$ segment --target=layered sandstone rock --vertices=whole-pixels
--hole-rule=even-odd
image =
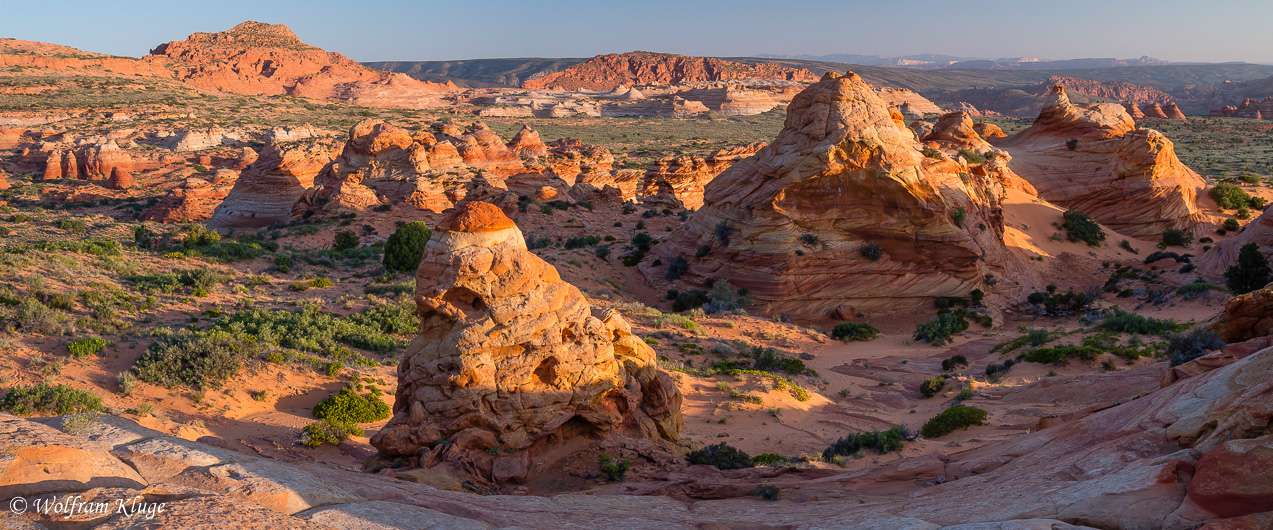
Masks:
[[[293,142],[284,144],[270,143],[265,145],[260,154],[251,165],[241,172],[233,187],[222,202],[218,205],[208,222],[208,227],[214,229],[241,228],[261,228],[276,224],[284,224],[289,222],[293,206],[305,191],[313,186],[314,178],[333,158],[336,146],[328,142],[299,143]]]
[[[920,139],[926,143],[930,143],[940,148],[957,150],[962,149],[969,149],[980,154],[991,149],[990,144],[983,139],[976,129],[970,115],[965,112],[957,111],[942,115],[934,125],[931,131]]]
[[[733,85],[725,84],[706,88],[698,88],[681,91],[675,95],[686,100],[702,103],[705,107],[724,115],[752,115],[767,112],[780,104],[767,93],[755,90],[741,89]]]
[[[917,117],[921,117],[925,114],[943,113],[942,109],[934,103],[921,95],[909,89],[890,87],[873,87],[876,93],[888,106],[898,108],[904,115]]]
[[[994,144],[1012,153],[1011,169],[1034,185],[1041,197],[1066,208],[1084,211],[1100,222],[1125,235],[1155,239],[1167,228],[1191,229],[1203,219],[1195,199],[1205,185],[1201,178],[1176,158],[1172,141],[1152,129],[1136,129],[1134,121],[1119,104],[1106,103],[1080,107],[1071,103],[1062,87],[1057,86],[1032,126]]]
[[[971,103],[960,101],[939,112],[952,113],[960,112],[976,117],[982,116],[982,113]]]
[[[980,123],[976,123],[973,127],[975,132],[984,139],[988,139],[1005,137],[1007,136],[1000,127],[991,123],[982,122]]]
[[[119,167],[112,168],[110,176],[105,185],[108,189],[125,190],[131,188],[134,184],[132,173]]]
[[[1217,243],[1208,251],[1193,259],[1199,273],[1207,280],[1221,284],[1225,283],[1224,274],[1229,268],[1237,264],[1240,249],[1247,244],[1255,243],[1266,258],[1273,258],[1273,207],[1263,211],[1260,216],[1248,223],[1240,233]]]
[[[962,111],[944,114],[922,139],[925,145],[942,150],[946,156],[960,159],[960,163],[968,167],[971,174],[992,179],[1007,189],[1013,189],[1037,196],[1038,192],[1030,183],[1013,172],[1010,167],[1011,155],[1006,151],[992,147],[979,133],[977,125],[972,122],[970,115]],[[968,160],[978,156],[982,157],[981,161]],[[999,128],[987,129],[992,134]],[[1000,130],[999,137],[1003,136]]]
[[[195,33],[184,41],[175,41],[159,45],[144,59],[155,65],[170,67],[178,79],[190,85],[204,89],[251,95],[292,95],[315,99],[373,106],[424,108],[440,105],[439,95],[459,90],[453,85],[421,82],[406,75],[375,71],[334,52],[327,52],[304,43],[286,26],[248,21],[220,33]]]
[[[1139,106],[1135,103],[1129,102],[1124,102],[1123,105],[1125,110],[1133,119],[1137,119],[1144,118],[1145,114],[1141,110]]]
[[[1146,118],[1167,118],[1167,116],[1160,105],[1157,103],[1150,103],[1142,106],[1142,112]]]
[[[1173,100],[1172,96],[1156,88],[1126,82],[1114,81],[1097,81],[1066,76],[1052,76],[1042,83],[1037,85],[1029,92],[1040,95],[1047,95],[1053,86],[1065,86],[1070,93],[1082,94],[1109,100],[1121,101],[1135,105],[1148,104],[1167,104]]]
[[[1162,110],[1165,117],[1169,119],[1185,120],[1187,118],[1174,102],[1169,102],[1169,103],[1162,105]]]
[[[523,128],[508,142],[507,147],[517,156],[523,158],[535,158],[548,154],[548,148],[541,139],[539,133],[530,128],[529,125],[523,125]]]
[[[653,350],[633,334],[618,312],[594,312],[578,289],[562,281],[553,267],[527,250],[522,233],[496,206],[476,201],[457,206],[442,222],[428,244],[416,278],[420,332],[401,361],[393,419],[371,439],[384,457],[417,456],[427,448],[461,454],[508,479],[525,479],[531,471],[527,465],[533,454],[577,437],[627,434],[675,447],[681,427],[680,394],[668,376],[656,367]],[[491,458],[491,448],[516,451],[512,456]]]
[[[1226,342],[1233,343],[1245,341],[1255,338],[1273,336],[1273,290],[1267,287],[1234,297],[1226,302],[1224,310],[1199,326],[1213,330]]]
[[[51,180],[62,178],[74,179],[79,178],[97,180],[105,180],[109,178],[113,169],[117,167],[126,172],[133,171],[136,167],[132,157],[112,139],[97,143],[82,143],[77,146],[65,146],[49,150],[46,159],[43,180]]]
[[[630,52],[628,53],[601,55],[559,71],[525,81],[521,88],[537,90],[541,89],[610,91],[616,88],[650,84],[673,85],[695,82],[710,82],[751,79],[778,80],[809,82],[817,79],[809,70],[789,68],[767,63],[751,66],[721,59],[646,52]]]
[[[672,157],[665,157],[657,160],[649,166],[636,193],[639,198],[648,204],[664,205],[675,208],[696,209],[702,206],[704,187],[713,179],[737,161],[750,157],[766,145],[762,143],[754,143],[729,149],[718,150],[705,157],[687,155]]]
[[[165,223],[188,222],[204,222],[211,218],[215,210],[221,203],[233,188],[238,173],[224,169],[211,181],[197,177],[189,177],[180,185],[173,188],[154,206],[145,212],[143,219]]]
[[[925,158],[909,130],[898,125],[888,107],[859,76],[829,73],[791,101],[785,126],[774,141],[751,157],[736,163],[706,186],[704,206],[653,251],[664,266],[647,259],[640,267],[647,277],[664,281],[666,264],[693,258],[681,281],[698,285],[707,278],[728,279],[733,285],[748,288],[749,296],[769,311],[810,318],[845,318],[860,309],[920,305],[938,296],[961,296],[982,285],[986,274],[1002,270],[1009,257],[1002,241],[1003,222],[998,187],[988,178],[968,174],[966,183],[961,175],[970,169],[954,161]],[[877,261],[863,256],[864,246],[879,245],[881,255]]]

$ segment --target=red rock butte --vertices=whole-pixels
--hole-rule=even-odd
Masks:
[[[693,82],[710,82],[746,79],[762,79],[807,82],[817,81],[818,77],[809,70],[784,67],[772,64],[759,64],[753,66],[721,59],[637,51],[619,54],[599,55],[587,61],[541,77],[525,81],[521,88],[532,89],[551,89],[603,91],[625,86],[652,84],[669,85]]]
[[[500,231],[515,227],[514,222],[506,216],[500,208],[489,203],[476,201],[461,204],[451,211],[439,224],[440,228],[447,231],[477,233]]]

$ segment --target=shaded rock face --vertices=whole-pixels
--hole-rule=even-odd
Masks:
[[[1079,107],[1071,103],[1062,87],[1056,86],[1032,127],[994,143],[1012,154],[1011,169],[1034,185],[1041,197],[1066,208],[1081,210],[1123,235],[1156,239],[1166,228],[1192,229],[1204,218],[1196,203],[1197,194],[1206,186],[1203,180],[1175,156],[1173,143],[1160,133],[1150,129],[1136,129],[1135,123],[1119,104],[1107,103]]]
[[[313,186],[314,178],[332,159],[335,146],[329,143],[322,142],[309,144],[295,143],[281,144],[272,143],[266,144],[259,156],[254,151],[250,157],[245,153],[241,160],[253,159],[252,163],[241,173],[233,188],[216,208],[208,223],[208,227],[214,229],[241,228],[261,228],[276,224],[284,224],[290,220],[292,207],[305,191]]]
[[[1130,102],[1124,102],[1123,105],[1126,112],[1134,119],[1144,118],[1145,114],[1142,112],[1137,104]]]
[[[522,129],[508,142],[507,146],[515,156],[526,158],[535,158],[548,154],[548,148],[540,138],[539,133],[531,129],[528,125],[524,125]]]
[[[1163,104],[1162,109],[1166,118],[1171,119],[1183,120],[1187,119],[1183,113],[1174,102]]]
[[[1168,117],[1161,106],[1157,103],[1150,103],[1142,106],[1142,112],[1146,118],[1166,118]]]
[[[1097,81],[1066,76],[1051,76],[1045,81],[1035,86],[1030,92],[1041,95],[1048,93],[1051,88],[1058,85],[1065,86],[1069,92],[1136,104],[1166,104],[1172,102],[1172,96],[1162,91],[1152,87],[1117,81]]]
[[[211,181],[196,177],[190,177],[182,184],[173,188],[154,206],[147,210],[143,217],[144,219],[163,223],[186,222],[203,222],[210,219],[216,209],[226,197],[234,186],[238,173],[230,170],[219,170]]]
[[[977,125],[990,125],[973,123],[969,114],[959,111],[942,115],[921,139],[926,146],[940,149],[950,158],[961,157],[961,163],[967,166],[974,175],[991,178],[1005,188],[1019,190],[1032,195],[1038,195],[1037,191],[1030,183],[1014,173],[1010,168],[1011,156],[1007,151],[994,148],[979,134]],[[983,157],[983,162],[973,162],[965,159],[967,150]],[[998,128],[984,129],[993,134]],[[999,137],[1004,135],[999,130]]]
[[[1225,283],[1224,274],[1228,269],[1236,264],[1241,247],[1250,243],[1255,243],[1266,258],[1273,258],[1273,208],[1265,210],[1254,220],[1247,224],[1241,232],[1234,236],[1214,244],[1213,248],[1193,260],[1200,274],[1209,281],[1221,284]]]
[[[436,446],[493,469],[519,465],[491,458],[489,448],[516,450],[514,461],[524,461],[528,452],[582,436],[596,438],[626,433],[673,447],[679,441],[681,396],[668,376],[656,368],[653,349],[632,334],[625,320],[615,311],[594,312],[577,288],[562,281],[553,267],[526,249],[523,234],[495,205],[474,201],[458,206],[440,223],[417,272],[417,306],[422,325],[398,369],[399,382],[392,420],[371,439],[382,455],[411,457]],[[525,479],[527,471],[522,470],[504,478]],[[452,442],[449,448],[436,445],[443,439]]]
[[[1273,290],[1267,287],[1234,297],[1226,302],[1223,311],[1201,325],[1214,331],[1227,343],[1241,342],[1261,337],[1273,336]]]
[[[728,149],[720,149],[704,157],[688,155],[660,158],[649,166],[636,193],[636,197],[648,204],[660,204],[675,208],[696,209],[702,206],[704,189],[707,183],[736,162],[751,156],[764,147],[765,143],[755,143]]]
[[[711,82],[741,79],[770,79],[807,82],[816,80],[816,76],[808,70],[790,68],[766,63],[753,66],[720,59],[645,52],[631,52],[619,54],[599,55],[583,63],[573,65],[563,70],[522,82],[522,89],[550,89],[608,91],[621,87],[651,84],[668,85],[695,82]]]
[[[336,53],[330,53],[304,43],[286,26],[248,21],[224,32],[194,34],[184,41],[174,41],[159,45],[144,59],[154,65],[170,65],[178,80],[199,88],[249,95],[291,95],[316,99],[374,106],[419,108],[441,105],[439,95],[459,90],[454,85],[422,82],[405,75],[375,71]]]
[[[728,279],[733,285],[748,288],[750,297],[772,311],[807,318],[843,318],[859,309],[919,305],[939,296],[962,296],[982,285],[984,275],[999,272],[1008,256],[1002,241],[1003,221],[999,202],[1002,189],[990,179],[972,174],[967,166],[948,159],[936,160],[924,157],[911,132],[896,122],[889,108],[858,75],[828,75],[792,99],[784,127],[775,140],[755,155],[736,163],[706,186],[704,206],[653,251],[664,265],[709,251],[691,262],[682,282],[698,285],[707,278]],[[648,278],[664,281],[666,266],[653,266],[650,258],[640,266]],[[882,247],[882,256],[875,262],[863,256],[863,248],[872,244]]]
[[[50,151],[46,159],[43,180],[51,180],[62,178],[74,179],[78,178],[94,180],[107,180],[115,167],[127,172],[135,170],[133,158],[111,139],[104,142]]]
[[[891,87],[874,87],[876,93],[888,106],[897,108],[908,117],[921,117],[925,114],[938,113],[942,112],[941,108],[931,101],[914,91],[907,89]]]
[[[123,190],[131,188],[134,183],[131,173],[118,167],[113,167],[105,187],[112,189]]]

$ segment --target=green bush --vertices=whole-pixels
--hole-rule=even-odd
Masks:
[[[357,248],[361,241],[357,234],[351,230],[342,230],[335,233],[332,247],[337,250],[347,250]]]
[[[87,226],[85,221],[80,219],[63,219],[58,221],[58,227],[63,230],[81,235],[87,231]]]
[[[390,407],[380,399],[378,390],[360,396],[353,385],[346,385],[339,392],[328,397],[313,408],[313,415],[317,418],[344,424],[354,424],[374,422],[389,418],[391,414]]]
[[[413,273],[418,267],[424,253],[425,247],[432,234],[432,230],[424,222],[416,221],[399,226],[386,242],[384,248],[383,264],[387,269]]]
[[[926,438],[932,439],[940,437],[959,429],[981,424],[985,421],[987,414],[985,410],[963,405],[958,405],[947,409],[926,422],[920,432]]]
[[[1227,289],[1218,285],[1212,284],[1201,279],[1197,279],[1189,284],[1182,285],[1176,289],[1177,294],[1181,294],[1185,300],[1192,300],[1208,292],[1213,290],[1231,294]]]
[[[218,388],[226,381],[236,376],[246,362],[261,354],[261,347],[256,338],[250,335],[229,333],[217,330],[201,331],[182,330],[177,332],[158,336],[146,351],[134,363],[133,370],[139,380],[170,388],[180,385],[201,389]]]
[[[1224,274],[1229,289],[1233,294],[1238,295],[1260,289],[1273,280],[1273,268],[1256,243],[1249,243],[1240,248],[1237,264],[1229,268]]]
[[[1068,240],[1072,242],[1082,241],[1093,247],[1098,247],[1106,238],[1106,234],[1093,219],[1082,211],[1071,210],[1064,212],[1062,227],[1066,231]]]
[[[777,485],[758,485],[752,492],[752,494],[762,499],[766,500],[775,501],[779,499],[780,489]]]
[[[873,449],[878,451],[882,454],[898,451],[902,448],[905,437],[904,429],[898,425],[887,430],[856,433],[852,433],[845,437],[840,438],[823,451],[822,458],[828,460],[835,456],[853,456],[867,449]]]
[[[1236,231],[1240,228],[1240,224],[1237,219],[1230,218],[1223,220],[1222,227],[1223,229],[1229,231]]]
[[[87,337],[74,340],[67,343],[67,348],[71,355],[77,358],[84,358],[90,355],[97,354],[111,344],[109,341],[95,337]]]
[[[846,342],[859,341],[868,341],[878,337],[882,334],[879,329],[872,325],[867,323],[847,322],[840,322],[833,327],[831,334],[832,338],[838,339]]]
[[[686,458],[691,465],[711,465],[723,470],[749,468],[754,467],[751,457],[746,453],[724,442],[709,446],[690,452]]]
[[[402,341],[395,336],[414,334],[419,324],[413,304],[384,304],[370,307],[361,312],[344,317],[325,312],[317,306],[307,305],[296,311],[273,311],[256,308],[221,317],[214,324],[214,328],[240,336],[254,336],[261,342],[306,351],[317,352],[340,351],[340,344],[382,353],[390,352],[401,346]]]
[[[598,457],[600,468],[610,482],[614,482],[623,481],[630,468],[631,461],[625,458],[621,460],[603,452]]]
[[[1149,317],[1145,317],[1135,313],[1126,312],[1114,307],[1106,316],[1100,327],[1113,332],[1149,335],[1157,335],[1175,331],[1181,326],[1169,319],[1160,319]]]
[[[27,416],[37,413],[49,413],[59,415],[65,415],[75,413],[102,412],[106,410],[101,403],[101,398],[91,392],[77,389],[65,384],[50,385],[44,381],[32,386],[17,385],[10,387],[5,395],[0,398],[0,409],[18,416]]]
[[[1245,206],[1238,208],[1236,215],[1237,219],[1245,220],[1251,218],[1251,213],[1249,208]]]
[[[1208,191],[1208,196],[1215,201],[1221,209],[1226,209],[1235,210],[1244,206],[1257,209],[1262,209],[1264,205],[1264,200],[1257,197],[1253,197],[1237,185],[1226,183],[1221,183]]]
[[[1163,231],[1161,237],[1161,241],[1164,245],[1171,246],[1187,246],[1193,242],[1193,234],[1182,229],[1170,228]]]
[[[1174,366],[1188,362],[1201,356],[1207,350],[1214,350],[1224,347],[1225,343],[1215,332],[1204,329],[1194,329],[1186,333],[1175,335],[1169,338],[1166,353],[1171,365]]]
[[[980,164],[985,162],[985,158],[981,155],[967,148],[963,148],[958,151],[958,154],[964,157],[969,163],[976,164]]]
[[[928,322],[917,323],[913,339],[927,341],[936,346],[944,345],[951,340],[952,335],[968,329],[970,323],[961,315],[950,311],[940,313]]]
[[[876,243],[867,243],[861,247],[860,254],[865,258],[871,261],[878,261],[883,255],[883,251],[882,246]]]
[[[764,453],[754,456],[752,459],[754,466],[761,467],[783,465],[789,464],[791,459],[775,453]]]
[[[926,146],[921,150],[922,155],[928,158],[933,159],[940,160],[944,157],[940,151],[930,146]]]
[[[300,438],[301,444],[308,447],[318,447],[325,444],[337,445],[343,440],[352,436],[363,436],[365,432],[355,425],[337,422],[329,419],[307,425],[303,428]]]
[[[937,395],[944,387],[948,378],[946,375],[941,375],[926,379],[920,384],[920,391],[924,398],[931,398]]]

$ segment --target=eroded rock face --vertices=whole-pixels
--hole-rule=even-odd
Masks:
[[[751,156],[766,145],[762,142],[726,149],[720,149],[704,157],[687,155],[661,158],[652,163],[647,170],[637,191],[637,197],[649,204],[663,204],[674,208],[697,209],[702,206],[704,188],[710,181],[736,162]]]
[[[1146,118],[1166,118],[1168,117],[1161,106],[1157,103],[1150,103],[1142,106],[1142,112]]]
[[[1080,210],[1122,234],[1137,237],[1156,238],[1167,228],[1191,229],[1204,218],[1196,203],[1197,194],[1206,186],[1201,178],[1175,156],[1173,143],[1160,133],[1150,129],[1136,129],[1135,123],[1119,104],[1107,103],[1079,107],[1071,103],[1062,87],[1057,86],[1032,126],[994,144],[1012,153],[1011,169],[1034,185],[1041,197],[1066,208]]]
[[[110,176],[106,183],[105,187],[118,190],[125,190],[131,188],[134,183],[132,176],[130,172],[119,167],[114,167],[111,171]]]
[[[680,258],[690,261],[683,281],[698,285],[706,278],[724,279],[749,290],[749,296],[770,311],[811,318],[842,318],[861,309],[923,304],[936,296],[959,296],[982,286],[984,275],[1001,270],[1008,257],[1002,241],[1003,223],[997,184],[953,160],[925,158],[911,132],[898,123],[889,108],[859,76],[829,74],[793,99],[784,127],[775,140],[755,155],[736,163],[706,186],[704,207],[653,251],[665,266],[654,267],[650,258],[640,266],[647,277],[663,282],[667,265]],[[879,245],[882,255],[874,261],[863,256],[866,245]]]
[[[541,139],[539,133],[533,130],[527,125],[523,125],[523,128],[508,142],[507,146],[516,156],[524,158],[533,158],[543,156],[548,153],[548,148]]]
[[[405,75],[375,71],[334,52],[328,52],[304,43],[286,26],[248,21],[221,33],[194,33],[184,41],[172,41],[156,47],[144,60],[157,66],[170,64],[178,80],[199,88],[249,95],[291,95],[316,99],[375,106],[420,108],[440,105],[439,95],[459,90],[454,85],[422,82]]]
[[[1234,297],[1226,302],[1224,310],[1201,325],[1216,332],[1225,342],[1232,343],[1273,335],[1273,290],[1266,287]]]
[[[216,208],[207,226],[213,229],[240,228],[259,228],[289,222],[293,206],[305,191],[313,186],[314,178],[332,159],[336,145],[326,142],[304,143],[294,143],[279,144],[273,143],[266,144],[250,166],[243,170],[235,184],[225,198]],[[248,158],[245,153],[243,160]]]
[[[553,267],[527,250],[521,231],[494,205],[473,201],[458,206],[440,223],[417,272],[417,305],[421,318],[421,329],[398,368],[399,382],[392,420],[371,439],[383,456],[419,456],[442,440],[451,441],[450,455],[456,451],[510,479],[524,479],[529,471],[522,464],[529,454],[547,446],[582,436],[598,438],[614,434],[633,435],[673,447],[679,441],[681,396],[669,377],[655,366],[653,349],[632,334],[624,319],[614,311],[594,312],[578,289],[562,281]],[[492,447],[517,451],[514,457],[492,459]]]
[[[211,181],[197,177],[189,177],[180,185],[173,188],[154,206],[145,212],[144,219],[164,223],[187,222],[203,222],[209,220],[216,209],[231,191],[239,173],[228,170],[220,170]]]
[[[1217,243],[1208,251],[1198,257],[1194,258],[1198,271],[1208,281],[1225,284],[1224,273],[1231,267],[1237,264],[1240,249],[1246,244],[1255,243],[1266,258],[1273,257],[1273,208],[1265,210],[1254,220],[1247,224],[1241,233]]]

